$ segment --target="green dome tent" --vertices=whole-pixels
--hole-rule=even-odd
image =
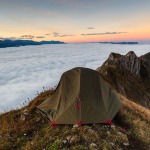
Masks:
[[[66,72],[62,75],[59,83],[53,95],[49,96],[44,102],[40,104],[37,108],[44,112],[53,124],[77,124],[75,123],[81,124],[104,123],[108,121],[106,120],[112,120],[121,107],[122,105],[116,92],[111,88],[109,84],[104,81],[101,76],[97,71],[91,69],[78,67],[70,70]]]

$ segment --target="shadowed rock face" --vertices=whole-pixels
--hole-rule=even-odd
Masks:
[[[140,57],[137,57],[135,53],[132,50],[125,55],[122,55],[114,53],[111,53],[108,58],[101,67],[97,68],[97,71],[101,73],[106,80],[120,93],[127,97],[128,98],[144,106],[145,107],[150,108],[150,53],[147,54]]]
[[[150,69],[150,52],[146,54],[141,56],[140,58],[144,64],[145,65]]]

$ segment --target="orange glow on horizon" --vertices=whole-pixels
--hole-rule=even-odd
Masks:
[[[135,32],[130,32],[118,34],[114,34],[98,35],[92,35],[84,36],[79,33],[75,34],[76,36],[57,37],[54,37],[52,33],[48,36],[47,37],[44,33],[40,33],[38,34],[33,33],[29,34],[34,36],[34,38],[30,40],[38,41],[42,41],[45,40],[50,41],[50,40],[66,42],[67,43],[73,43],[90,42],[105,42],[125,41],[150,41],[150,30],[146,29],[142,30],[144,31],[137,31],[139,32],[133,31]],[[24,32],[20,35],[18,32],[15,36],[14,34],[10,35],[10,37],[16,37],[16,39],[23,35],[27,35]],[[36,36],[40,36],[45,35],[45,38],[36,38]],[[7,35],[6,33],[4,37],[9,37],[8,33]]]
[[[106,42],[112,41],[116,42],[114,41],[144,41],[144,40],[148,41],[149,40],[150,42],[150,34],[144,34],[140,33],[142,34],[132,34],[120,35],[116,35],[100,36],[83,36],[71,37],[63,40],[64,42],[71,43],[89,42],[103,42],[107,41]]]

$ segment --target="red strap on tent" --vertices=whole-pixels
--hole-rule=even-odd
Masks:
[[[79,97],[77,104],[77,109],[80,110],[80,99]]]
[[[80,126],[84,123],[82,121],[78,121],[77,124],[78,125]]]
[[[107,120],[106,119],[105,124],[110,125],[112,124],[112,121],[111,120]]]
[[[56,126],[56,122],[53,120],[51,123],[52,126]]]

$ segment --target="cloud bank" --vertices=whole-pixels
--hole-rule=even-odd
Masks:
[[[57,84],[63,72],[67,70],[77,66],[90,68],[95,69],[100,66],[101,66],[103,62],[107,59],[109,55],[112,51],[121,54],[125,54],[129,51],[134,51],[139,56],[149,52],[150,48],[150,45],[145,44],[141,45],[140,44],[136,45],[119,45],[103,44],[95,43],[93,44],[89,43],[84,44],[63,44],[49,45],[31,46],[8,48],[4,48],[0,49],[0,108],[0,112],[4,110],[9,110],[7,109],[15,108],[21,104],[26,100],[31,99],[35,97],[36,91],[42,91],[43,87],[52,87]]]
[[[45,36],[36,36],[36,38],[45,38]]]
[[[63,37],[76,36],[73,34],[61,34],[57,32],[53,32],[53,36],[56,37]]]
[[[20,36],[20,39],[32,39],[36,36],[30,35],[24,35]]]
[[[114,34],[120,34],[129,33],[127,32],[105,32],[103,33],[91,33],[81,34],[82,36],[86,36],[99,35],[114,35],[112,34],[116,35]]]
[[[94,29],[94,27],[89,27],[86,29]]]

